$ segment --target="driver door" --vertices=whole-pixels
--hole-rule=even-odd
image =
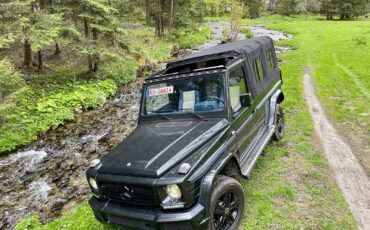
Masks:
[[[257,119],[253,106],[247,107],[241,107],[240,96],[251,92],[250,84],[246,75],[245,66],[244,61],[240,61],[229,67],[229,100],[230,110],[232,117],[232,126],[234,131],[235,131],[238,150],[239,158],[241,158],[246,151],[253,140],[257,132],[257,124],[256,126]]]

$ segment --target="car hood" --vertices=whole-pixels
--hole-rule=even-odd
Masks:
[[[170,169],[211,138],[222,130],[228,125],[228,121],[224,119],[214,119],[207,121],[183,121],[156,123],[147,123],[141,124],[121,143],[117,146],[107,155],[101,160],[102,165],[99,169],[99,173],[154,177],[158,177]]]

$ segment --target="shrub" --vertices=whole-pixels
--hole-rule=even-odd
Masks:
[[[10,61],[10,60],[6,58],[0,61],[0,104],[4,101],[6,97],[15,92],[21,88],[25,85],[22,76],[22,74],[17,71],[16,71],[14,66]]]
[[[250,29],[245,27],[245,28],[240,29],[239,33],[242,34],[246,35],[247,38],[251,38],[255,36],[254,35]]]
[[[191,48],[197,45],[207,42],[207,40],[211,38],[212,36],[212,31],[210,27],[206,25],[201,25],[203,26],[189,30],[177,30],[176,33],[176,40],[181,48]]]

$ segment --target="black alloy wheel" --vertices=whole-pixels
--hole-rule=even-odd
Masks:
[[[214,185],[211,200],[210,221],[210,225],[209,229],[222,230],[234,229],[238,229],[243,216],[244,202],[244,193],[242,188],[239,182],[232,178],[225,176],[218,176]]]

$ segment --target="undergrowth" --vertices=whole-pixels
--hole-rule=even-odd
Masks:
[[[102,106],[108,97],[113,95],[118,87],[131,81],[136,77],[138,67],[145,64],[146,60],[153,63],[164,62],[169,58],[170,51],[175,44],[179,44],[182,48],[189,48],[207,41],[211,36],[211,30],[208,26],[202,25],[202,26],[184,31],[180,31],[173,40],[160,39],[154,36],[154,28],[144,26],[132,28],[125,36],[123,40],[127,41],[126,54],[125,58],[112,61],[101,66],[101,70],[95,75],[88,74],[80,67],[74,67],[56,66],[51,70],[41,74],[30,74],[25,77],[27,86],[14,95],[18,95],[6,104],[0,104],[0,153],[14,150],[16,147],[24,145],[36,140],[39,135],[48,131],[73,119],[75,111],[90,109],[96,109]]]

